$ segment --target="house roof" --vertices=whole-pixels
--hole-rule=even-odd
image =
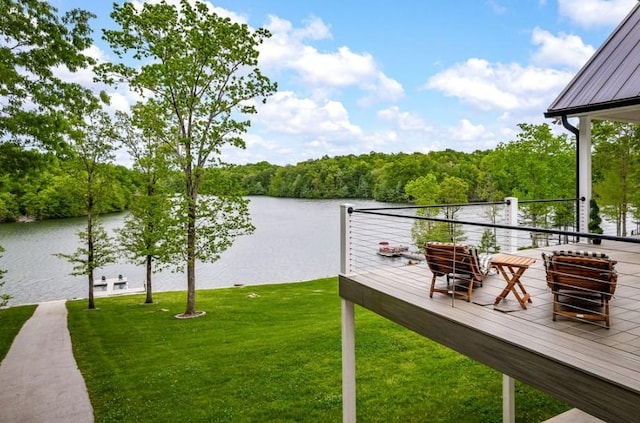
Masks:
[[[631,122],[640,122],[640,3],[637,3],[631,11],[576,75],[551,105],[545,113],[545,117],[576,116],[590,116],[598,119]]]

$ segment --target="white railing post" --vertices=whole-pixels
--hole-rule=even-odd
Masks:
[[[590,205],[590,200],[592,196],[592,151],[591,128],[591,119],[588,117],[581,117],[579,121],[579,143],[578,147],[579,163],[578,175],[579,181],[578,194],[578,198],[585,197],[585,201],[578,201],[578,207],[580,215],[580,223],[577,232],[588,233],[588,228]]]
[[[504,199],[507,204],[507,225],[514,226],[518,226],[518,199],[514,197],[508,197]],[[513,253],[517,251],[518,247],[517,231],[514,229],[510,229],[508,232],[508,238],[509,252]]]
[[[353,273],[351,246],[351,215],[348,210],[354,206],[350,204],[342,204],[340,212],[340,274],[345,275]]]
[[[355,363],[355,324],[354,303],[345,299],[341,299],[342,317],[342,384],[343,406],[343,423],[356,423],[356,386]]]
[[[503,373],[503,423],[515,423],[515,388],[514,379],[507,375]]]

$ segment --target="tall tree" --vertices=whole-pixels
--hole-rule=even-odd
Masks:
[[[162,142],[152,129],[157,123],[155,115],[145,115],[145,107],[133,107],[133,119],[123,115],[119,117],[126,134],[122,137],[129,153],[134,160],[134,168],[138,173],[141,180],[140,188],[135,194],[129,209],[130,214],[125,218],[124,225],[119,231],[119,244],[123,249],[126,256],[134,263],[144,263],[146,268],[146,304],[153,304],[152,276],[154,272],[154,263],[164,264],[170,262],[169,242],[167,238],[172,222],[171,214],[172,204],[170,198],[172,192],[166,188],[169,175],[169,167]]]
[[[439,203],[440,193],[440,189],[435,175],[430,173],[407,183],[404,187],[404,191],[408,199],[414,201],[416,205],[425,206],[435,205]],[[450,241],[449,231],[446,223],[429,220],[417,219],[412,226],[412,238],[417,248],[423,251],[426,241],[438,241],[445,242]],[[423,217],[432,218],[438,215],[439,211],[439,207],[426,207],[418,209],[416,214]]]
[[[526,200],[536,200],[554,198],[575,198],[575,147],[567,138],[566,134],[554,136],[548,124],[536,125],[522,123],[518,125],[520,130],[516,140],[498,145],[496,149],[485,156],[482,162],[483,170],[490,175],[497,191]],[[552,207],[547,203],[521,204],[521,209],[528,224],[532,226],[549,226],[549,214]]]
[[[594,183],[594,192],[599,199],[602,213],[616,222],[617,236],[626,236],[627,231],[626,226],[628,212],[632,203],[640,204],[640,198],[635,194],[640,186],[638,179],[640,172],[640,125],[627,123],[602,121],[594,121],[592,129],[594,149],[594,172],[596,179]]]
[[[457,177],[452,176],[448,176],[439,184],[439,202],[444,205],[444,214],[446,219],[455,220],[455,215],[460,211],[461,207],[453,204],[460,204],[468,202],[469,185],[463,180]],[[449,238],[453,241],[461,241],[466,239],[460,224],[448,223]]]
[[[73,73],[94,63],[83,51],[92,45],[91,32],[88,22],[94,15],[79,9],[74,9],[60,16],[50,2],[35,0],[0,0],[0,91],[0,139],[24,142],[36,142],[47,147],[56,148],[63,144],[63,135],[72,129],[74,121],[80,120],[88,103],[94,102],[91,92],[74,82],[66,82],[55,74],[55,68],[65,67]]]
[[[145,105],[162,118],[163,125],[156,129],[166,136],[167,145],[173,149],[172,155],[183,176],[182,202],[178,210],[184,218],[184,236],[176,239],[186,241],[184,247],[187,275],[187,302],[184,317],[200,316],[195,307],[196,260],[211,261],[217,259],[220,253],[230,246],[235,236],[252,231],[246,202],[237,196],[216,196],[200,199],[200,187],[203,170],[206,166],[219,164],[222,146],[245,147],[242,137],[251,123],[245,116],[256,113],[256,98],[263,101],[276,90],[276,85],[258,70],[258,47],[269,34],[264,28],[253,31],[245,24],[235,23],[212,12],[205,2],[182,0],[177,7],[162,0],[159,4],[144,3],[140,9],[130,2],[115,4],[111,16],[120,29],[104,31],[104,36],[120,59],[129,54],[142,62],[133,67],[123,63],[106,64],[97,71],[107,83],[126,83],[144,97]]]
[[[94,292],[94,270],[115,261],[116,255],[111,240],[102,226],[97,220],[107,200],[104,194],[109,182],[109,175],[104,173],[107,168],[103,164],[111,161],[119,138],[108,115],[100,110],[95,110],[88,117],[82,128],[76,132],[76,138],[72,145],[73,158],[72,162],[75,166],[72,170],[85,202],[87,218],[86,230],[78,233],[82,245],[72,254],[58,254],[59,257],[64,258],[74,264],[73,275],[88,277],[88,309],[95,309]]]

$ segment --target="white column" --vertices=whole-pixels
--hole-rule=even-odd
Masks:
[[[503,373],[503,423],[515,423],[515,386],[514,379],[507,375]]]
[[[588,117],[580,117],[579,122],[579,143],[578,147],[579,166],[577,171],[579,177],[578,198],[585,197],[586,201],[579,201],[578,204],[580,216],[580,224],[578,228],[578,232],[588,233],[589,211],[589,205],[592,194],[592,161],[591,150],[592,146],[591,137],[591,119]]]
[[[508,204],[507,209],[507,225],[514,226],[518,226],[518,199],[514,197],[507,197],[504,201]],[[518,248],[518,244],[517,239],[518,237],[517,230],[511,229],[508,232],[508,238],[509,252],[513,253],[517,252]]]
[[[340,206],[340,274],[345,275],[353,273],[353,269],[351,257],[351,214],[347,211],[354,206],[350,204],[344,204]]]
[[[350,301],[343,299],[341,300],[342,318],[342,384],[343,406],[343,423],[356,423],[356,387],[355,364],[355,323],[354,304]]]

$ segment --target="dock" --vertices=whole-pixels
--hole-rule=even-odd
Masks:
[[[103,276],[99,279],[94,281],[94,296],[99,296],[101,297],[119,295],[139,293],[145,293],[145,286],[129,288],[128,283],[128,279],[119,274],[117,278],[107,278]]]

